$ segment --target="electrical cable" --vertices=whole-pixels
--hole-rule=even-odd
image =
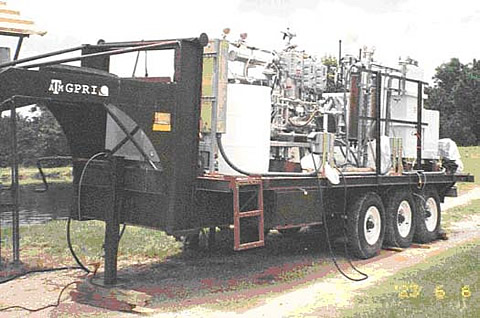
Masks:
[[[106,156],[109,154],[106,152],[98,152],[90,157],[87,161],[82,170],[79,180],[78,184],[77,197],[77,208],[78,220],[81,220],[81,205],[80,201],[81,195],[81,188],[86,171],[89,164],[96,158],[102,155]]]
[[[102,155],[108,156],[109,152],[99,152],[90,157],[87,161],[83,168],[78,184],[77,198],[78,220],[82,220],[81,215],[81,189],[84,177],[89,164],[96,158]],[[75,252],[72,245],[71,240],[71,222],[73,218],[69,217],[67,223],[67,243],[70,251],[75,261],[81,269],[88,273],[92,272],[81,262],[81,261]],[[120,232],[119,237],[119,242],[122,237],[124,233],[126,228],[126,224],[123,224],[123,227]]]
[[[72,270],[83,269],[80,267],[57,267],[59,268],[40,269],[36,270],[32,270],[19,274],[13,276],[7,279],[0,281],[0,284],[4,284],[8,282],[12,281],[21,277],[27,276],[27,275],[35,273],[40,273],[51,272],[67,270]]]
[[[20,309],[25,310],[31,312],[37,312],[52,307],[56,307],[60,306],[61,298],[66,289],[77,282],[71,282],[63,287],[57,299],[56,303],[47,305],[39,308],[33,309],[17,305],[0,308],[0,312],[5,311],[12,309]]]
[[[346,178],[342,171],[339,169],[337,169],[341,175],[344,183],[344,191],[343,212],[343,222],[344,224],[343,229],[344,239],[345,237],[344,246],[345,254],[347,257],[348,262],[352,269],[356,271],[358,273],[364,276],[364,278],[359,280],[359,281],[367,279],[369,276],[365,273],[359,270],[355,267],[351,261],[351,259],[349,256],[346,239],[347,239],[347,233],[346,229],[347,225],[346,219],[347,221],[347,192],[348,186],[347,188]]]
[[[78,220],[82,220],[81,213],[81,190],[84,178],[87,168],[92,161],[96,158],[103,155],[106,156],[109,154],[106,152],[98,152],[89,158],[83,168],[80,176],[78,184],[77,197],[77,208]],[[91,271],[81,262],[79,258],[76,254],[73,248],[71,241],[71,222],[73,218],[69,217],[67,223],[67,230],[66,228],[67,236],[67,243],[70,251],[75,261],[81,269],[88,273]]]
[[[346,278],[352,281],[362,281],[367,279],[368,275],[360,271],[352,264],[348,252],[347,254],[346,242],[344,242],[345,246],[346,255],[349,263],[352,268],[359,273],[365,277],[361,278],[355,278],[351,277],[342,270],[339,265],[334,255],[330,240],[330,237],[328,229],[327,220],[325,209],[322,186],[319,178],[317,178],[321,208],[323,212],[323,222],[326,234],[327,242],[329,250],[330,257],[338,271]],[[346,181],[345,177],[342,172],[342,175],[344,182],[345,193],[344,198],[344,216],[346,216]],[[344,229],[343,227],[345,239],[348,239],[345,230],[345,217],[344,220]],[[313,160],[315,170],[317,170],[315,160]]]
[[[79,266],[79,267],[87,273],[90,273],[90,271],[80,260],[76,254],[73,248],[71,241],[71,233],[70,235],[71,229],[71,222],[72,218],[70,217],[69,216],[67,223],[67,241],[68,247],[75,261]]]

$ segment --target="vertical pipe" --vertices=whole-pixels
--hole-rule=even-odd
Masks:
[[[17,265],[20,261],[19,228],[18,194],[18,160],[17,137],[17,126],[15,105],[14,101],[10,103],[11,127],[11,142],[12,152],[11,163],[12,165],[11,170],[12,188],[11,186],[12,204],[12,232],[13,254],[13,263]]]
[[[342,40],[339,40],[339,54],[337,66],[340,66],[340,85],[345,84],[343,81],[344,79],[343,80],[344,73],[343,64],[341,64],[342,56]],[[337,83],[338,85],[338,81],[337,79]]]
[[[417,138],[417,156],[416,163],[417,161],[416,169],[420,171],[422,167],[421,163],[422,159],[422,115],[423,89],[422,82],[418,82],[417,101],[417,134],[416,132]]]
[[[376,129],[375,133],[376,145],[376,172],[377,176],[381,174],[381,117],[381,88],[382,76],[379,70],[376,74],[376,78],[375,101],[375,107],[376,115],[375,113],[376,123]]]
[[[20,52],[23,42],[24,36],[20,36],[18,41],[17,46],[14,57],[14,61],[18,60]]]
[[[241,235],[240,230],[241,232],[240,225],[240,215],[239,190],[239,186],[235,179],[232,189],[233,189],[233,198],[234,220],[234,250],[238,250],[240,246],[241,243],[240,238]]]

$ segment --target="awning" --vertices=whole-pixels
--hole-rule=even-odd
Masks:
[[[25,18],[21,16],[19,11],[10,9],[5,1],[0,1],[0,35],[17,36],[42,35],[46,34],[46,31],[39,30],[35,25],[33,21],[29,19]]]

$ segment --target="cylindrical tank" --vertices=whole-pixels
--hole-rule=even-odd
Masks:
[[[270,122],[271,100],[271,88],[263,86],[240,84],[228,84],[227,93],[227,108],[226,133],[222,137],[222,143],[227,156],[232,163],[239,168],[245,171],[255,173],[261,173],[268,172],[270,153]],[[239,174],[228,165],[219,153],[218,169],[219,173],[233,175]]]

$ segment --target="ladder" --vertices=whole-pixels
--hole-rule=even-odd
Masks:
[[[232,179],[231,187],[233,192],[234,228],[234,250],[239,251],[265,246],[264,237],[264,218],[263,195],[263,183],[261,177],[242,177]],[[257,218],[258,240],[241,243],[241,237],[242,233],[241,226],[241,219],[245,219],[249,218]],[[253,192],[257,197],[257,202],[256,206],[253,210],[243,211],[240,205],[240,192]]]

